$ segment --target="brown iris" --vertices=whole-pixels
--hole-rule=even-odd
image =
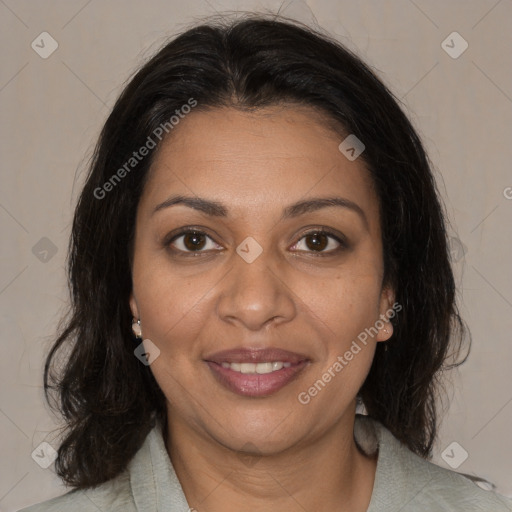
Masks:
[[[200,233],[188,233],[183,236],[183,242],[186,248],[192,251],[199,250],[203,248],[205,244],[205,236]]]
[[[323,233],[313,233],[306,236],[306,244],[309,249],[316,251],[323,251],[328,244],[328,236]],[[310,243],[310,239],[312,242]]]

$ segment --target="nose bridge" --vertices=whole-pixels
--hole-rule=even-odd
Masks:
[[[289,321],[295,313],[295,306],[291,292],[284,282],[273,262],[274,256],[271,250],[263,250],[253,260],[254,252],[258,250],[249,241],[248,245],[240,244],[237,253],[233,254],[232,270],[227,274],[222,284],[222,292],[219,298],[218,313],[221,318],[228,321],[237,321],[252,330],[257,330],[264,326],[268,321],[274,318],[284,321]]]

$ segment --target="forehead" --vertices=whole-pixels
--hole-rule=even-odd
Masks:
[[[141,203],[143,209],[164,200],[172,193],[182,193],[220,200],[228,205],[233,212],[248,213],[249,209],[255,212],[270,205],[285,205],[309,196],[340,195],[358,204],[366,213],[371,223],[378,222],[378,206],[369,173],[361,157],[351,162],[339,151],[338,146],[347,134],[338,133],[319,113],[308,107],[269,107],[253,112],[244,112],[231,108],[221,108],[202,111],[194,111],[181,120],[169,137],[164,140],[153,163]]]

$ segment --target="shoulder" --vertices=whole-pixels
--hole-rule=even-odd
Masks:
[[[411,453],[410,456],[415,466],[414,474],[418,476],[415,482],[411,482],[410,487],[417,493],[411,502],[417,509],[428,506],[440,511],[489,512],[512,512],[512,500],[491,491],[483,489],[470,479],[463,475],[438,466]]]
[[[423,482],[424,488],[419,489],[418,493],[413,502],[416,507],[429,506],[441,511],[450,511],[481,512],[485,511],[494,512],[512,512],[512,500],[491,491],[484,490],[469,478],[463,475],[438,466],[411,453],[417,467],[417,473],[423,474]]]
[[[398,509],[402,512],[414,512],[426,510],[435,510],[441,512],[512,512],[512,500],[491,491],[484,490],[466,476],[439,466],[415,454],[396,438],[380,423],[370,418],[359,419],[355,434],[359,444],[363,446],[363,451],[370,451],[378,446],[379,454],[372,498],[368,512],[394,510]]]
[[[99,512],[97,510],[117,512],[137,512],[133,502],[128,474],[126,472],[115,478],[94,488],[85,490],[73,490],[65,494],[41,503],[30,506],[17,512],[74,512],[78,510],[81,512]]]
[[[125,470],[116,477],[93,488],[81,490],[73,490],[63,495],[29,507],[17,512],[74,512],[78,510],[82,512],[135,512],[142,510],[165,510],[188,509],[186,500],[167,453],[162,435],[162,425],[158,422],[148,434],[140,448],[129,462]]]

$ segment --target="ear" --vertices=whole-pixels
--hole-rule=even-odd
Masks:
[[[132,291],[130,295],[129,302],[130,307],[132,314],[134,318],[139,319],[139,313],[136,301],[134,296],[133,291]]]
[[[379,320],[377,320],[375,325],[378,330],[378,333],[375,338],[375,341],[386,341],[390,339],[393,334],[393,326],[390,320],[396,313],[393,307],[395,303],[395,292],[390,286],[386,286],[382,290],[379,307]]]

